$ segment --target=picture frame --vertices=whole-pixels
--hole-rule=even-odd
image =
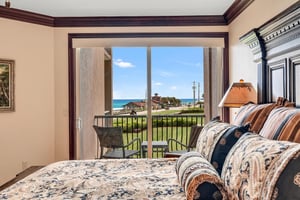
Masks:
[[[14,92],[14,85],[15,67],[15,62],[14,60],[2,59],[0,57],[0,112],[11,112],[15,111]]]

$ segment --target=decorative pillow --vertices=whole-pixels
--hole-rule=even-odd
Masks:
[[[217,170],[221,174],[222,167],[224,162],[225,158],[233,145],[234,145],[241,135],[248,131],[249,125],[238,127],[224,122],[216,121],[211,121],[203,127],[202,131],[199,135],[197,142],[196,151],[198,152],[212,164]]]
[[[201,132],[198,137],[196,148],[196,151],[200,153],[202,156],[208,160],[210,160],[211,156],[211,155],[216,144],[224,133],[225,133],[225,131],[234,126],[227,123],[218,121],[210,121],[204,126]]]
[[[290,118],[282,128],[281,132],[278,135],[277,140],[281,140],[290,141],[298,143],[300,143],[300,110],[297,111],[299,112],[297,112],[292,116]]]
[[[282,97],[278,97],[277,100],[276,104],[279,106],[290,107],[295,107],[296,106],[295,102],[291,102],[286,99],[287,98]]]
[[[178,181],[183,188],[186,194],[187,200],[199,199],[200,200],[205,200],[209,199],[214,200],[226,200],[227,196],[226,192],[223,186],[223,182],[218,174],[212,165],[200,154],[196,152],[189,152],[179,157],[176,164]]]
[[[232,124],[238,126],[247,125],[245,124],[250,124],[250,131],[255,133],[259,133],[265,122],[270,112],[278,105],[274,103],[266,104],[256,104],[250,103],[240,107],[240,108]]]
[[[175,164],[175,168],[176,174],[178,174],[179,168],[185,160],[189,159],[191,157],[203,157],[202,155],[197,152],[192,151],[181,155],[177,160]]]
[[[289,119],[297,112],[297,109],[292,108],[288,107],[280,107],[272,110],[259,134],[264,137],[270,139],[277,139],[281,132],[281,131],[286,124]]]
[[[233,122],[232,120],[232,124],[239,126],[242,125],[247,118],[250,113],[253,112],[253,111],[258,105],[250,102],[240,107],[237,112],[235,116]]]
[[[209,160],[210,162],[215,168],[219,174],[220,175],[221,175],[223,164],[228,153],[232,147],[244,133],[248,132],[249,126],[250,125],[248,125],[240,127],[234,126],[228,129],[225,132],[218,141],[215,146],[213,151],[211,159]]]
[[[264,138],[256,134],[247,133],[243,135],[233,147],[227,156],[224,164],[221,177],[224,182],[226,191],[228,192],[228,198],[232,200],[249,199],[270,200],[280,191],[284,191],[280,188],[276,188],[276,184],[280,176],[285,170],[288,174],[289,169],[287,166],[289,162],[298,157],[300,153],[300,144],[284,141],[277,141]],[[295,171],[295,176],[297,179],[297,174]],[[297,168],[298,172],[299,174],[299,168]],[[290,182],[285,184],[291,184]]]
[[[262,128],[270,113],[274,108],[285,107],[295,107],[295,103],[291,102],[289,102],[286,98],[280,97],[278,97],[276,103],[262,104],[256,104],[250,103],[246,104],[240,108],[232,124],[235,125],[239,126],[244,125],[248,123],[250,124],[250,129],[248,130],[255,133],[259,133]]]
[[[295,156],[296,158],[292,159],[287,165],[284,170],[279,177],[279,178],[275,186],[271,199],[281,200],[294,199],[300,199],[300,156],[299,154]]]

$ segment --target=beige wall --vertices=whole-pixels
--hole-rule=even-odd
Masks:
[[[0,184],[15,176],[15,174],[21,171],[23,167],[40,164],[46,164],[55,161],[68,159],[68,48],[67,44],[68,38],[68,33],[96,32],[100,33],[107,32],[198,32],[230,31],[230,82],[243,78],[256,84],[256,66],[252,61],[252,55],[249,49],[244,45],[239,42],[238,38],[253,28],[257,27],[274,16],[298,0],[256,0],[254,3],[227,27],[222,26],[194,27],[147,27],[127,28],[123,27],[111,28],[53,28],[8,20],[0,17],[1,38],[0,36],[0,58],[8,58],[16,60],[16,111],[12,113],[0,113]]]
[[[230,83],[239,81],[242,77],[246,82],[252,82],[255,88],[257,84],[257,67],[253,60],[253,55],[249,48],[245,45],[240,42],[239,38],[254,28],[257,28],[287,8],[299,0],[256,0],[237,18],[229,25],[229,51],[230,57],[229,56],[230,65]],[[234,112],[237,110],[232,108],[231,117],[232,119],[234,116]]]
[[[0,113],[0,185],[15,176],[15,174],[32,165],[43,165],[55,161],[55,156],[54,117],[54,107],[55,103],[54,98],[55,94],[54,87],[54,70],[53,66],[54,60],[54,33],[53,28],[14,21],[0,18],[0,28],[1,32],[0,43],[0,58],[12,59],[16,62],[15,75],[15,112],[7,113]]]

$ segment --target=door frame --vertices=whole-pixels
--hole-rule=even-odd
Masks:
[[[224,82],[223,87],[223,92],[225,92],[229,85],[229,47],[228,32],[177,32],[149,33],[141,33],[136,33],[69,33],[68,36],[68,91],[69,119],[69,159],[72,160],[76,159],[77,155],[76,148],[77,150],[76,125],[76,112],[77,114],[76,106],[76,74],[75,57],[73,45],[73,39],[81,39],[104,38],[219,38],[223,39],[224,43],[223,61],[224,65],[223,78]],[[223,117],[224,121],[229,121],[229,110],[225,108],[223,111]]]

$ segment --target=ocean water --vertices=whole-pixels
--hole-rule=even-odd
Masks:
[[[141,99],[113,99],[113,109],[122,109],[124,105],[125,105],[130,102],[139,102],[143,100]]]
[[[113,99],[113,109],[115,110],[122,109],[124,105],[125,105],[130,102],[139,102],[145,100],[143,99]],[[182,104],[185,104],[186,105],[190,103],[193,103],[193,99],[180,99]]]

